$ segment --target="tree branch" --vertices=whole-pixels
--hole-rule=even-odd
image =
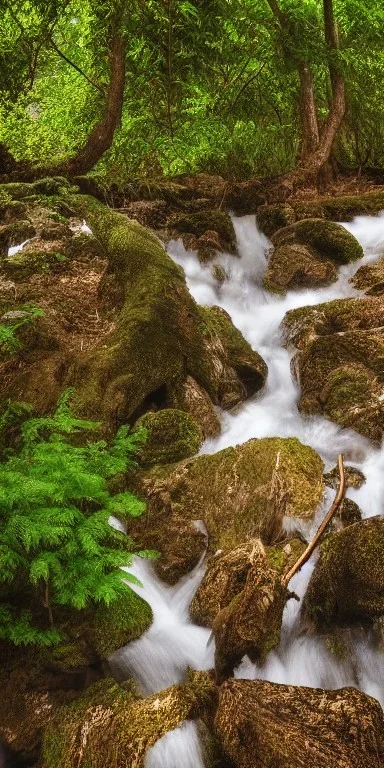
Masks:
[[[58,55],[68,64],[87,80],[87,82],[95,88],[105,97],[105,91],[102,86],[101,86],[90,78],[88,76],[81,68],[67,57],[58,47],[51,36],[49,39],[49,43]]]
[[[340,454],[338,458],[338,465],[340,480],[337,492],[333,502],[327,514],[318,529],[312,541],[295,564],[282,579],[282,585],[287,586],[292,577],[296,574],[309,559],[313,552],[320,542],[327,527],[333,517],[339,508],[344,498],[346,489],[345,477],[343,461],[343,456]]]

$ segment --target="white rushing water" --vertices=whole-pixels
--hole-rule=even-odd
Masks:
[[[291,291],[284,297],[276,297],[261,288],[269,242],[257,229],[254,215],[233,219],[237,237],[240,258],[222,254],[214,260],[224,268],[228,279],[221,285],[212,275],[211,264],[201,265],[194,253],[185,251],[181,241],[172,241],[168,247],[169,254],[185,271],[189,290],[199,304],[223,306],[251,345],[266,361],[269,370],[267,382],[263,390],[231,413],[222,413],[222,431],[219,437],[204,444],[203,452],[212,453],[255,437],[294,436],[318,451],[328,470],[335,465],[338,454],[343,452],[346,463],[352,463],[364,473],[367,482],[359,489],[348,489],[348,496],[356,501],[365,517],[384,513],[384,451],[374,447],[368,441],[351,430],[344,430],[321,416],[307,417],[300,414],[297,407],[299,389],[291,374],[290,361],[292,354],[283,347],[279,327],[287,311],[294,308],[359,295],[348,281],[360,266],[384,256],[384,214],[375,217],[359,217],[345,226],[363,245],[365,256],[360,262],[340,267],[338,281],[326,288]],[[112,659],[112,666],[120,677],[134,676],[145,695],[184,679],[187,667],[206,669],[212,667],[214,650],[209,631],[193,625],[188,616],[188,606],[204,572],[203,562],[174,587],[167,586],[156,577],[150,564],[139,560],[133,569],[144,585],[137,589],[153,607],[154,623],[141,638],[122,649]],[[332,689],[352,685],[375,697],[384,705],[384,673],[383,656],[375,649],[368,633],[356,628],[347,634],[348,652],[344,659],[337,658],[329,651],[323,638],[310,634],[300,634],[300,603],[291,599],[284,612],[281,644],[269,655],[265,665],[258,667],[245,658],[236,671],[236,677],[261,678],[276,682]],[[145,768],[205,768],[195,725],[190,723],[168,734],[149,751]],[[314,564],[316,555],[289,584],[293,591],[303,598]],[[316,519],[306,530],[307,537],[312,535],[322,514],[320,509]],[[327,508],[332,491],[323,504]]]

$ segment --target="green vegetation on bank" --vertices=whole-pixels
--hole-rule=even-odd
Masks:
[[[101,439],[91,442],[88,436],[100,426],[94,422],[78,420],[72,414],[69,403],[71,390],[63,394],[53,417],[20,419],[20,408],[14,412],[21,433],[14,449],[0,465],[0,638],[18,645],[25,644],[52,645],[61,640],[56,624],[56,614],[64,609],[80,611],[98,603],[108,606],[125,595],[130,588],[125,582],[138,583],[133,575],[121,570],[121,566],[130,566],[134,554],[148,558],[154,554],[148,551],[136,551],[133,541],[124,533],[111,527],[108,521],[112,514],[123,520],[139,516],[144,512],[145,504],[130,492],[123,492],[112,495],[108,489],[108,480],[134,464],[133,457],[146,436],[143,431],[130,434],[128,428],[121,426],[111,444]],[[9,409],[2,423],[9,428],[11,416]]]

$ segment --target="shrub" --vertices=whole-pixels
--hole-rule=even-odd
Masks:
[[[109,605],[130,587],[125,582],[139,583],[134,576],[121,570],[121,566],[130,565],[135,554],[143,557],[154,556],[150,551],[134,551],[134,543],[127,535],[112,528],[108,521],[111,514],[123,519],[139,516],[144,512],[145,504],[128,491],[113,495],[108,491],[107,481],[134,463],[133,455],[144,438],[143,432],[131,433],[127,427],[120,428],[111,444],[103,440],[84,442],[90,430],[98,428],[98,423],[76,419],[72,414],[69,403],[72,392],[67,391],[59,402],[56,412],[52,417],[27,418],[22,425],[21,448],[0,465],[0,637],[17,645],[30,643],[52,645],[61,640],[55,615],[63,606],[76,611],[90,607],[97,602]]]

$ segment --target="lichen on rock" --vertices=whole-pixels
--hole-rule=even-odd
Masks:
[[[302,766],[313,768],[353,768],[381,768],[384,764],[384,722],[382,709],[376,700],[353,688],[343,688],[333,691],[278,684],[260,680],[229,680],[221,686],[215,727],[226,753],[236,768],[290,768]]]

